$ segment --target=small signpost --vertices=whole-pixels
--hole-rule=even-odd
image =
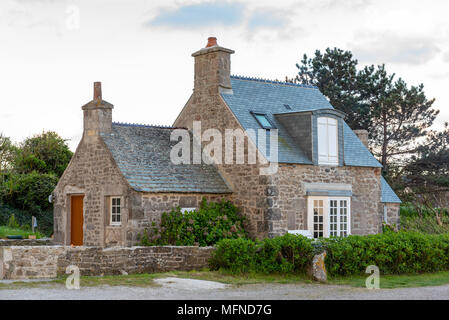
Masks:
[[[35,216],[32,216],[32,230],[33,234],[35,231],[35,227],[36,229],[38,225],[37,224],[37,220]]]

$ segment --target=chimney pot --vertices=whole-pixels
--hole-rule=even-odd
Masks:
[[[213,47],[211,46],[216,46],[217,44],[217,38],[215,37],[209,37],[208,40],[208,44],[207,42],[206,48]]]
[[[102,100],[102,95],[101,82],[94,82],[94,100]]]

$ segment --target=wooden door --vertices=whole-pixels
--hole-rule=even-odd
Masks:
[[[84,196],[72,196],[71,199],[71,245],[79,246],[83,246],[83,200]]]

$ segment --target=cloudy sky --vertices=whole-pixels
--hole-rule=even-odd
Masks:
[[[113,121],[171,125],[193,91],[193,60],[191,53],[205,46],[208,36],[216,36],[220,45],[236,50],[232,60],[232,74],[274,79],[295,76],[296,64],[305,52],[310,55],[316,50],[335,46],[352,51],[362,64],[386,64],[388,72],[394,72],[411,84],[424,83],[428,98],[436,98],[435,107],[442,110],[436,127],[449,120],[449,24],[447,20],[448,0],[413,1],[387,0],[233,1],[77,0],[1,0],[0,5],[0,132],[16,141],[45,130],[54,130],[69,141],[72,150],[76,147],[82,132],[82,117],[81,106],[92,99],[92,83],[100,80],[103,84],[103,98],[114,105]]]

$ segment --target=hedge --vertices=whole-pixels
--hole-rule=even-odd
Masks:
[[[305,273],[309,264],[313,257],[314,248],[311,240],[301,236],[287,235],[271,239],[265,239],[262,241],[254,241],[246,239],[226,239],[218,242],[217,249],[213,254],[210,261],[210,266],[212,270],[224,269],[236,273],[258,272],[265,273]]]
[[[348,275],[363,274],[367,266],[372,265],[378,266],[382,274],[395,274],[414,273],[435,272],[445,270],[449,270],[449,234],[439,235],[430,235],[413,232],[390,232],[382,234],[365,236],[350,236],[346,238],[321,240],[327,250],[326,265],[329,274],[334,275]]]
[[[365,236],[351,236],[344,238],[325,239],[313,241],[302,236],[286,235],[281,237],[259,241],[240,239],[235,240],[229,239],[220,241],[210,261],[211,270],[223,269],[236,273],[258,272],[267,273],[273,272],[282,273],[304,273],[311,264],[314,254],[323,249],[327,250],[326,267],[330,276],[364,275],[367,266],[374,265],[379,267],[381,274],[396,274],[433,272],[449,270],[449,234],[441,235],[428,235],[411,232],[390,232],[382,234]]]

